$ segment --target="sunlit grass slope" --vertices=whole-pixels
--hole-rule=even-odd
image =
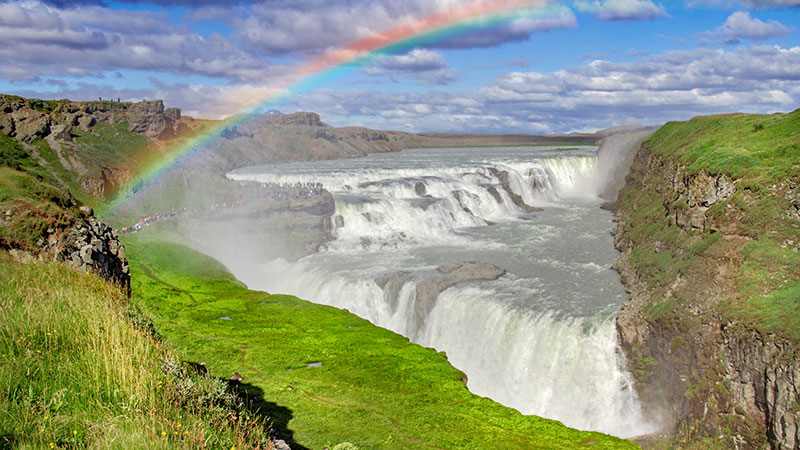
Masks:
[[[470,393],[465,386],[462,373],[451,366],[443,354],[410,343],[406,338],[375,326],[347,312],[284,295],[275,295],[247,290],[216,261],[178,245],[148,242],[146,236],[127,236],[125,241],[132,264],[134,302],[151,315],[164,336],[173,343],[185,359],[206,362],[216,376],[228,377],[238,371],[266,401],[263,406],[281,428],[279,435],[298,448],[322,449],[348,441],[359,448],[525,449],[530,448],[637,448],[633,443],[597,433],[575,431],[553,421],[525,415]]]
[[[64,265],[51,263],[16,264],[5,252],[0,252],[0,448],[103,448],[124,449],[147,448],[267,448],[267,428],[261,416],[249,413],[242,402],[226,390],[228,384],[185,368],[168,348],[161,344],[146,320],[131,310],[118,290],[93,274],[78,273]]]
[[[682,229],[666,223],[664,188],[674,181],[650,175],[649,188],[627,188],[620,194],[620,207],[630,215],[625,232],[633,244],[632,262],[653,293],[654,302],[648,312],[656,318],[680,314],[682,302],[694,300],[678,295],[670,300],[661,302],[660,294],[668,290],[676,277],[689,275],[701,280],[718,259],[741,258],[735,278],[735,292],[719,300],[719,312],[731,320],[743,322],[766,334],[776,333],[800,343],[800,253],[797,249],[800,238],[800,221],[796,218],[800,201],[797,189],[800,182],[800,110],[785,114],[761,115],[733,115],[698,117],[685,122],[670,122],[660,129],[644,144],[649,151],[665,160],[680,163],[689,175],[703,171],[713,176],[724,175],[737,183],[734,194],[710,207],[706,214],[719,226],[748,241],[739,252],[732,240],[721,239],[721,233]],[[671,207],[678,209],[687,207],[673,198]],[[705,283],[712,283],[711,273]],[[633,180],[643,179],[639,173]]]

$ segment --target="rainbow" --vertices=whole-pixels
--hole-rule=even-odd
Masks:
[[[549,9],[547,0],[483,0],[466,3],[420,18],[406,22],[340,49],[333,50],[296,68],[288,75],[269,86],[269,93],[237,106],[238,113],[197,135],[193,136],[165,149],[165,155],[139,171],[135,177],[118,190],[106,209],[106,213],[117,211],[138,194],[144,192],[167,174],[199,154],[218,138],[225,129],[245,122],[253,113],[286,100],[293,94],[314,88],[335,74],[336,70],[343,67],[355,67],[362,66],[387,55],[399,53],[418,46],[475,30],[497,26],[521,18],[545,14]]]

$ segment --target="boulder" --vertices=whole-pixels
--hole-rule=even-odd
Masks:
[[[479,262],[452,261],[438,267],[437,270],[444,275],[431,277],[417,283],[416,288],[415,317],[417,329],[421,327],[430,312],[433,308],[436,300],[442,291],[457,284],[470,281],[487,280],[495,280],[505,274],[505,269],[489,263]]]

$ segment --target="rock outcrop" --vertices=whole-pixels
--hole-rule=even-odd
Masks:
[[[527,212],[541,211],[542,209],[528,205],[521,196],[513,191],[510,186],[509,177],[509,173],[506,171],[501,171],[493,167],[489,167],[488,169],[491,174],[500,181],[501,185],[516,206]],[[494,188],[494,192],[490,191],[490,194],[494,195],[496,200],[500,197],[494,194],[498,192]]]
[[[168,139],[177,135],[180,130],[180,125],[181,111],[177,108],[171,108],[165,109],[162,100],[157,100],[153,101],[146,101],[131,104],[125,113],[125,118],[129,126],[129,131],[139,134],[143,134],[151,138],[164,139]]]
[[[40,259],[63,262],[82,272],[95,272],[105,279],[120,287],[126,295],[130,295],[130,273],[125,250],[116,231],[95,217],[91,208],[84,206],[79,207],[70,206],[68,210],[52,221],[51,225],[43,231],[37,243],[26,246],[19,242],[4,242],[5,246],[13,258],[21,262],[28,262]],[[73,207],[78,214],[73,214]],[[9,220],[14,220],[13,215]]]
[[[51,136],[61,141],[70,141],[75,137],[77,131],[89,131],[99,123],[115,124],[126,122],[130,132],[146,135],[151,138],[166,139],[173,137],[182,129],[181,112],[176,108],[165,109],[161,100],[126,103],[109,101],[81,102],[64,100],[46,101],[0,94],[0,132],[26,143],[47,138]]]
[[[726,316],[726,302],[739,296],[739,281],[745,246],[753,240],[752,232],[743,225],[746,213],[729,200],[736,194],[741,204],[754,203],[759,193],[740,188],[738,181],[725,175],[712,175],[705,171],[691,171],[676,162],[651,153],[645,143],[636,155],[618,204],[619,225],[615,232],[615,242],[622,255],[615,265],[632,299],[623,305],[617,319],[620,343],[625,351],[641,397],[651,411],[667,412],[670,431],[677,446],[710,438],[734,448],[800,449],[800,365],[796,356],[797,345],[782,336],[762,333]],[[666,231],[654,237],[633,232],[640,225],[633,216],[643,208],[653,208],[652,217],[661,217],[651,226]],[[666,261],[692,261],[691,269],[669,272],[646,264],[665,264]],[[798,185],[785,184],[772,186],[772,194],[789,199],[798,194]],[[676,240],[668,245],[658,236]],[[798,242],[785,240],[784,245],[796,246]]]
[[[433,308],[440,293],[446,289],[460,283],[471,281],[488,280],[495,280],[505,274],[505,269],[489,263],[477,262],[452,261],[438,267],[437,271],[445,275],[431,277],[418,282],[416,286],[416,300],[415,307],[416,325],[421,326]]]
[[[58,261],[63,261],[79,270],[87,272],[92,271],[99,273],[103,278],[119,286],[126,294],[130,296],[130,273],[124,246],[120,242],[117,232],[95,217],[92,210],[87,207],[81,207],[81,216],[77,221],[74,226],[59,236],[55,234],[51,235],[44,241],[43,252]]]

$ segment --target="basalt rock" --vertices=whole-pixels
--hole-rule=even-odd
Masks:
[[[87,207],[80,207],[80,216],[71,228],[60,232],[54,229],[42,244],[42,253],[58,261],[62,261],[84,272],[97,272],[105,279],[118,285],[126,294],[130,296],[130,273],[124,246],[119,240],[117,233],[106,224],[93,216],[93,211]]]
[[[422,325],[425,319],[433,308],[436,300],[442,291],[457,284],[470,281],[487,280],[495,280],[505,274],[505,269],[489,263],[477,262],[452,261],[436,268],[444,276],[436,276],[417,282],[416,289],[415,318],[418,327]]]
[[[734,298],[739,291],[738,277],[745,247],[752,239],[744,226],[744,213],[728,200],[735,194],[746,202],[755,202],[757,193],[739,188],[737,180],[701,171],[690,171],[678,163],[653,154],[645,144],[637,154],[620,197],[628,202],[618,204],[619,224],[615,232],[615,244],[622,253],[615,266],[632,299],[623,304],[617,318],[618,336],[643,401],[653,414],[663,413],[674,444],[691,446],[708,439],[717,439],[732,448],[800,449],[800,366],[797,356],[797,345],[780,336],[763,334],[745,325],[727,320],[721,299]],[[690,248],[669,248],[647,237],[634,237],[629,231],[636,225],[631,222],[633,211],[646,206],[630,201],[637,198],[647,199],[651,207],[663,207],[663,227],[674,227],[686,240],[717,234],[718,240],[706,251],[696,256],[702,262],[686,273],[678,273],[656,286],[647,280],[649,275],[635,261],[637,251],[681,253]],[[791,221],[793,206],[791,199],[798,194],[798,184],[789,181],[768,188],[779,198],[786,197],[788,206],[787,215]],[[781,245],[797,249],[797,241],[787,240]],[[644,192],[643,197],[635,197],[632,192]]]
[[[414,188],[415,194],[421,197],[426,195],[426,187],[424,183],[420,181],[421,182],[416,182]]]
[[[127,122],[131,132],[145,135],[151,138],[166,139],[173,137],[179,132],[182,126],[180,109],[174,108],[165,109],[162,100],[127,103],[108,101],[83,102],[62,100],[48,101],[29,99],[8,95],[0,95],[0,132],[26,143],[50,137],[64,141],[70,141],[80,132],[89,132],[99,123],[115,124]]]
[[[509,179],[509,173],[506,171],[501,171],[493,167],[489,167],[488,169],[491,174],[499,180],[501,185],[510,197],[513,203],[518,207],[527,212],[541,211],[542,209],[528,205],[521,196],[513,191],[510,186]]]

